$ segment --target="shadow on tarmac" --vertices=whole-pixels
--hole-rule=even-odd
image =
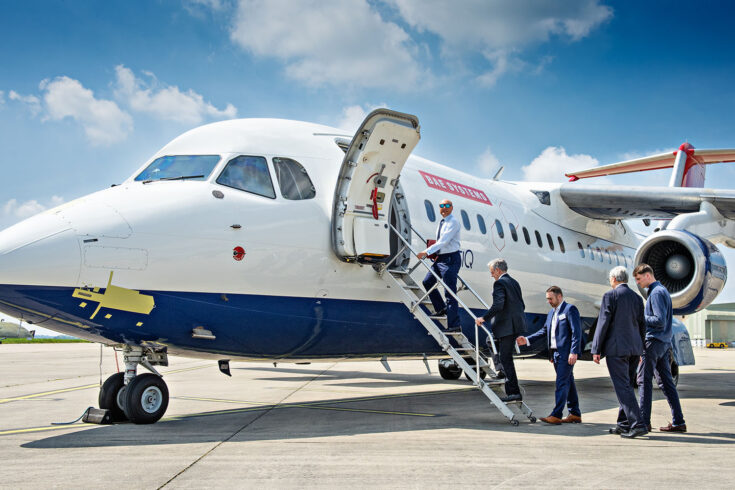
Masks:
[[[524,416],[517,416],[522,425],[514,428],[484,397],[465,382],[451,382],[454,388],[440,391],[364,396],[274,405],[255,405],[244,402],[237,408],[196,413],[166,418],[153,425],[117,424],[57,435],[24,444],[20,447],[38,449],[108,447],[205,443],[232,441],[292,440],[362,434],[374,434],[449,429],[462,429],[487,432],[489,438],[496,432],[510,432],[524,434],[550,434],[573,437],[601,436],[615,423],[611,417],[610,424],[588,423],[554,426],[541,423],[529,424]],[[682,399],[728,398],[735,384],[730,373],[694,373],[681,375],[679,390]],[[426,385],[428,375],[352,372],[323,373],[318,370],[267,368],[243,368],[251,370],[313,374],[302,379],[310,380],[320,373],[320,379],[358,377],[378,380],[352,383],[348,385],[370,388],[380,387],[390,381],[393,387],[398,382]],[[577,379],[583,412],[594,412],[616,408],[617,402],[608,377]],[[709,445],[735,444],[735,433],[710,433],[662,434],[655,430],[642,440]],[[553,404],[554,381],[532,381],[527,383],[525,400],[534,410],[537,417],[543,417]],[[271,378],[258,378],[270,382],[296,381],[293,377]],[[664,399],[659,390],[654,391],[654,400]],[[735,401],[719,405],[735,406]]]

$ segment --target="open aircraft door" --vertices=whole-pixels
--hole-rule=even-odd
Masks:
[[[354,136],[344,158],[336,185],[332,221],[332,242],[335,253],[342,261],[380,262],[390,255],[390,205],[402,169],[408,157],[420,139],[420,130],[418,117],[385,109],[377,109],[368,115]]]

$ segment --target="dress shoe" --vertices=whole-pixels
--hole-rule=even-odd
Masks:
[[[443,308],[443,309],[436,311],[430,314],[430,316],[445,316],[447,311],[446,308]]]
[[[557,417],[553,416],[549,415],[551,416],[539,418],[539,420],[548,424],[557,425],[561,425],[563,421],[563,420]]]
[[[627,430],[620,427],[621,426],[617,426],[615,427],[609,428],[608,430],[610,434],[615,434],[619,435],[624,433],[628,431]]]
[[[644,435],[648,433],[646,427],[635,427],[628,431],[629,432],[624,432],[620,434],[621,437],[626,438],[633,438]]]
[[[569,414],[569,415],[561,420],[561,422],[566,423],[581,423],[582,419],[581,415],[577,415]]]
[[[682,433],[687,432],[686,424],[678,425],[676,426],[671,423],[668,424],[668,425],[664,427],[660,427],[659,430],[663,432],[677,432]]]
[[[453,333],[454,332],[460,332],[462,331],[461,326],[457,326],[455,327],[449,327],[445,329],[445,332]]]
[[[510,394],[512,395],[507,395],[500,397],[501,401],[505,402],[505,403],[513,401],[521,401],[522,399],[522,395],[520,394]]]

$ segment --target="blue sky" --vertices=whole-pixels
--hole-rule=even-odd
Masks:
[[[672,149],[686,140],[701,148],[735,147],[735,36],[731,27],[735,7],[729,2],[638,2],[517,0],[504,2],[485,0],[323,0],[319,1],[171,0],[83,2],[32,1],[0,3],[0,226],[4,227],[37,211],[122,181],[166,142],[194,126],[232,117],[273,117],[313,121],[352,129],[373,107],[384,106],[419,115],[423,137],[415,153],[478,175],[492,175],[499,164],[506,166],[503,178],[564,180],[562,172]],[[733,187],[735,166],[725,164],[708,168],[708,184],[713,187]],[[667,171],[611,179],[615,184],[667,184]]]

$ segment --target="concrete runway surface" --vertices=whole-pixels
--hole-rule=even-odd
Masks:
[[[577,487],[614,488],[734,488],[732,462],[735,458],[735,350],[695,350],[698,365],[682,368],[679,389],[689,433],[667,434],[656,431],[631,441],[606,433],[616,420],[617,404],[605,366],[581,361],[574,370],[582,402],[584,424],[553,426],[525,421],[515,428],[467,381],[442,381],[433,361],[429,375],[421,361],[391,362],[393,373],[386,373],[379,362],[322,363],[307,365],[231,362],[233,378],[220,374],[215,362],[175,357],[163,371],[172,397],[165,419],[153,425],[50,425],[75,419],[90,405],[96,406],[101,368],[103,379],[116,370],[113,349],[103,348],[100,368],[100,346],[93,344],[0,344],[0,488],[105,488],[210,488],[340,488]],[[554,376],[552,366],[545,360],[520,360],[516,364],[525,392],[525,399],[538,417],[547,416],[553,405]],[[659,390],[655,390],[652,422],[655,428],[670,421],[669,409]]]

